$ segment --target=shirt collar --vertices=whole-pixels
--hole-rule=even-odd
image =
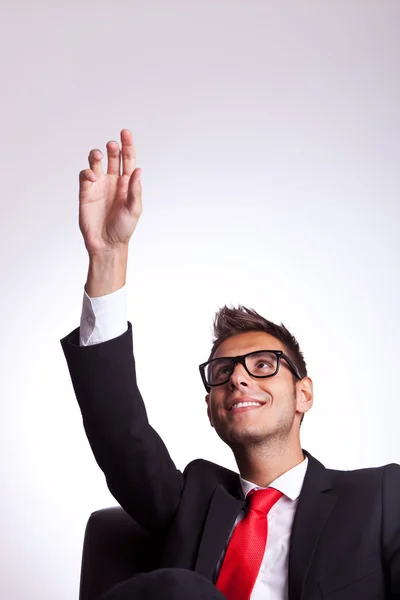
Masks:
[[[293,501],[297,499],[300,495],[304,480],[308,464],[308,456],[303,461],[280,476],[268,485],[267,487],[272,487],[281,492],[291,500]],[[244,496],[246,497],[251,490],[256,489],[265,489],[240,477],[240,482]]]

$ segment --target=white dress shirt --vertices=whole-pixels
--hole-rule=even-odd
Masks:
[[[98,344],[118,337],[127,331],[126,285],[115,292],[101,297],[94,298],[90,298],[84,289],[84,293],[80,326],[80,345],[84,346]]]
[[[266,547],[263,559],[257,579],[251,595],[251,600],[288,600],[288,564],[290,540],[294,517],[308,464],[307,456],[302,462],[279,477],[268,486],[278,490],[284,494],[272,508],[268,515],[268,534]],[[102,297],[91,298],[84,292],[80,329],[80,345],[85,346],[104,342],[122,335],[127,329],[126,286],[117,291]],[[245,498],[252,489],[263,489],[240,477],[240,481]],[[218,572],[234,529],[245,514],[243,509],[238,516],[217,567]]]
[[[268,487],[273,487],[284,494],[271,509],[268,515],[268,531],[266,548],[258,576],[251,595],[251,600],[288,600],[288,564],[291,533],[295,514],[308,463],[307,456],[303,461],[273,481]],[[264,489],[240,477],[240,481],[245,498],[252,489]],[[243,509],[238,516],[226,545],[225,550],[217,566],[218,572],[222,564],[222,560],[235,527],[246,516]]]

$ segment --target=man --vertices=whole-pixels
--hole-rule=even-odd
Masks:
[[[275,325],[248,308],[222,309],[215,318],[215,341],[208,361],[199,367],[207,393],[206,398],[209,420],[222,440],[232,448],[240,475],[203,459],[191,462],[182,473],[177,470],[160,438],[148,423],[145,407],[137,387],[132,346],[132,329],[123,316],[128,245],[142,211],[140,172],[136,165],[131,131],[121,131],[122,150],[116,142],[107,143],[108,162],[107,173],[102,172],[102,152],[93,149],[89,156],[89,169],[80,172],[80,227],[90,259],[80,327],[61,340],[91,447],[115,498],[136,521],[163,539],[164,547],[160,570],[120,585],[104,597],[108,599],[137,598],[227,598],[231,600],[315,600],[327,597],[331,600],[358,600],[400,599],[400,465],[395,465],[349,472],[328,470],[300,446],[300,422],[313,403],[312,382],[296,339],[282,326]]]

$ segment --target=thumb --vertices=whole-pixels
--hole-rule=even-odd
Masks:
[[[130,178],[128,186],[127,208],[132,215],[139,217],[142,211],[142,197],[141,174],[141,169],[136,168],[133,172]]]

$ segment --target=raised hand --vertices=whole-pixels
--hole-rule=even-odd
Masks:
[[[107,143],[107,153],[108,159],[107,172],[103,171],[102,161],[103,155],[101,151],[96,148],[89,153],[89,162],[90,168],[82,171],[79,176],[79,225],[90,257],[98,256],[127,247],[142,211],[142,192],[140,178],[141,170],[136,167],[136,155],[130,130],[124,129],[121,133],[122,150],[117,142],[111,141]]]
[[[110,141],[107,145],[107,154],[108,158],[107,173],[103,169],[102,163],[103,153],[96,148],[89,153],[89,168],[80,172],[79,179],[79,224],[90,259],[86,290],[90,297],[102,296],[120,289],[125,283],[127,266],[129,241],[134,231],[142,211],[142,191],[140,179],[141,170],[136,167],[136,157],[131,132],[125,128],[121,133],[122,149],[117,142]]]

